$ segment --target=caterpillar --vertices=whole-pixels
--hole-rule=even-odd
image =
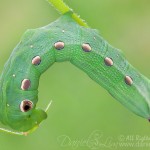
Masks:
[[[81,19],[61,0],[49,0],[62,14],[60,18],[46,26],[40,28],[27,30],[22,37],[20,41],[13,51],[10,57],[4,67],[4,69],[0,77],[0,120],[3,124],[11,128],[16,132],[1,128],[1,130],[15,134],[24,135],[35,130],[42,121],[47,118],[47,114],[45,110],[35,108],[38,101],[38,90],[40,75],[56,62],[68,61],[85,72],[93,80],[103,87],[117,100],[134,113],[149,120],[150,118],[150,81],[136,70],[125,58],[120,50],[110,45],[99,33],[96,29],[92,29]]]

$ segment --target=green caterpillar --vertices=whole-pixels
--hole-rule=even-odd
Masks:
[[[75,14],[60,0],[57,1],[51,0],[51,3],[61,11],[63,15],[56,21],[44,27],[36,29],[27,30],[23,36],[20,42],[13,51],[9,59],[5,65],[3,72],[0,78],[0,121],[5,125],[7,125],[17,132],[1,129],[5,131],[21,135],[32,131],[37,128],[42,121],[48,117],[46,111],[36,108],[36,104],[38,101],[38,91],[39,79],[42,73],[46,71],[52,64],[56,62],[69,61],[76,66],[88,74],[88,76],[103,87],[116,99],[130,110],[136,114],[147,119],[150,119],[150,84],[149,80],[138,72],[135,68],[131,66],[122,54],[121,51],[108,44],[100,35],[97,30],[91,29]]]

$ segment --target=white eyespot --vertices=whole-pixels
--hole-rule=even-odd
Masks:
[[[83,43],[85,44],[82,44],[82,49],[86,52],[90,52],[92,50],[91,46],[87,43]]]
[[[20,109],[22,112],[26,112],[32,109],[33,107],[33,102],[29,100],[23,100],[20,105]]]
[[[108,66],[112,66],[113,64],[113,60],[111,58],[107,57],[104,59],[105,64]]]
[[[32,64],[35,65],[39,65],[41,63],[41,59],[40,56],[35,56],[32,60]]]
[[[24,79],[23,81],[22,79],[21,88],[23,90],[28,90],[28,88],[29,88],[31,83],[29,79]]]
[[[54,45],[54,47],[58,50],[59,50],[63,49],[65,45],[64,42],[58,41],[60,42],[56,42]]]
[[[125,83],[128,85],[132,85],[133,83],[133,81],[131,77],[129,76],[125,76]]]

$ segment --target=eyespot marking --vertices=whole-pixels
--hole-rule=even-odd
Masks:
[[[27,90],[30,86],[31,83],[29,79],[24,79],[23,81],[22,79],[21,89],[23,90]]]
[[[63,49],[65,45],[64,42],[58,41],[60,42],[56,42],[54,45],[54,47],[58,50],[59,50]]]
[[[128,85],[132,85],[133,83],[133,81],[131,77],[129,76],[125,76],[125,83]]]
[[[20,105],[20,109],[22,112],[26,112],[32,109],[33,108],[33,104],[32,101],[28,100],[23,100]]]
[[[108,66],[112,66],[113,64],[113,60],[111,58],[107,57],[104,59],[105,64]]]
[[[92,50],[90,45],[88,43],[84,43],[83,45],[82,43],[82,49],[86,52],[90,52]]]
[[[35,56],[32,60],[32,64],[35,65],[39,65],[41,63],[41,59],[40,56]]]

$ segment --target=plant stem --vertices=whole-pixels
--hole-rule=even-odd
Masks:
[[[66,12],[70,11],[74,12],[73,11],[70,7],[69,9],[69,6],[64,3],[63,0],[47,0],[53,7],[54,5],[54,8],[60,12],[62,14],[66,13]],[[72,16],[75,21],[82,26],[87,27],[88,27],[88,26],[85,21],[80,18],[77,14],[73,13],[73,15]]]

